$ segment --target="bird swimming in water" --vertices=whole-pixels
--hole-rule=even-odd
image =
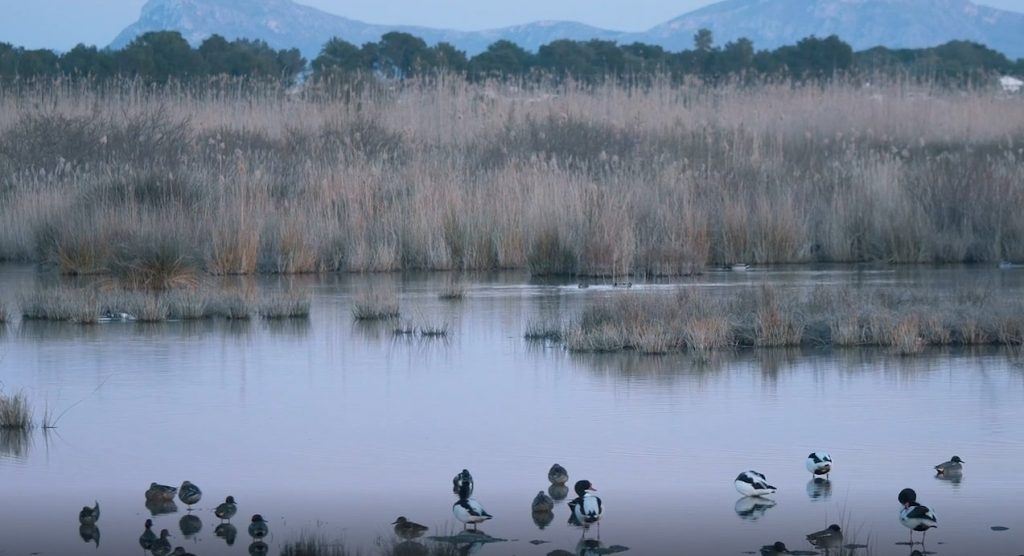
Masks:
[[[531,506],[531,510],[534,512],[545,512],[552,511],[555,504],[554,500],[543,491],[539,491],[533,500]]]
[[[918,531],[923,533],[921,544],[924,544],[924,540],[927,531],[931,528],[937,528],[937,519],[935,515],[929,508],[918,503],[916,493],[913,489],[907,488],[901,491],[898,496],[898,500],[903,507],[900,513],[900,520],[901,524],[911,530],[911,547],[914,543],[913,538],[913,532]]]
[[[169,539],[170,535],[168,529],[162,529],[160,533],[159,538],[154,541],[150,550],[153,556],[167,556],[171,553],[172,549]]]
[[[807,535],[806,537],[812,546],[827,550],[839,548],[843,545],[843,535],[841,528],[838,524],[832,524],[826,529],[813,533]]]
[[[153,482],[144,494],[147,501],[173,502],[175,495],[177,492],[177,488],[171,486],[156,484],[158,483]]]
[[[934,469],[938,475],[942,475],[960,473],[963,471],[963,465],[965,462],[958,456],[954,455],[950,460],[935,466]]]
[[[188,552],[187,552],[185,548],[179,546],[174,549],[171,556],[196,556]]]
[[[237,512],[237,506],[233,496],[227,496],[224,502],[218,505],[214,510],[215,516],[222,520],[230,520]]]
[[[475,531],[478,524],[493,518],[490,514],[488,514],[481,504],[470,496],[472,487],[472,481],[468,483],[464,483],[458,492],[459,498],[453,505],[452,509],[454,517],[465,525],[472,524]]]
[[[745,496],[763,496],[775,493],[777,488],[767,483],[766,477],[762,474],[752,470],[748,470],[738,475],[733,484],[738,491]]]
[[[809,454],[805,462],[806,469],[815,476],[825,475],[827,479],[832,467],[832,458],[827,452],[814,452]]]
[[[178,491],[178,496],[180,501],[186,504],[188,511],[191,511],[191,507],[199,502],[202,497],[202,493],[199,487],[189,481],[184,481]]]
[[[474,484],[473,477],[467,469],[464,469],[453,478],[453,493],[461,496],[460,494],[465,488],[468,493],[467,497],[472,496],[474,488]]]
[[[139,543],[143,550],[150,550],[158,537],[152,530],[153,523],[151,519],[147,519],[144,524],[144,531],[139,538]]]
[[[394,527],[394,533],[401,538],[409,540],[417,538],[423,535],[429,528],[418,523],[410,521],[405,516],[399,516],[392,524]]]
[[[94,508],[83,507],[79,514],[79,521],[81,525],[94,525],[98,520],[100,516],[100,508],[96,500]]]
[[[761,547],[760,552],[761,556],[775,556],[781,554],[789,554],[790,552],[787,548],[785,544],[781,542],[776,542],[771,545],[766,545]]]
[[[556,462],[549,470],[548,475],[549,482],[553,484],[565,484],[569,478],[567,470],[562,466]]]
[[[599,522],[602,516],[603,510],[602,500],[591,492],[596,492],[596,488],[587,480],[580,480],[575,483],[574,490],[578,497],[567,503],[572,512],[572,517],[576,523],[584,528],[584,532],[592,525]]]
[[[251,537],[257,540],[265,538],[269,533],[269,528],[267,523],[260,514],[256,514],[251,517],[251,522],[248,528],[248,532]]]

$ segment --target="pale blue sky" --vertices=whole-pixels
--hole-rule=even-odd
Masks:
[[[713,0],[299,0],[304,3],[339,15],[374,23],[406,24],[463,29],[479,29],[509,25],[544,19],[567,19],[618,30],[643,30],[695,8],[708,4]],[[135,20],[145,0],[0,0],[0,41],[24,46],[66,49],[80,42],[105,46],[123,28]],[[1024,12],[1024,0],[977,0],[982,4]]]

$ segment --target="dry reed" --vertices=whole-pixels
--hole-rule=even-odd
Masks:
[[[32,428],[33,424],[31,408],[26,396],[21,392],[9,395],[0,391],[0,429],[26,431]]]

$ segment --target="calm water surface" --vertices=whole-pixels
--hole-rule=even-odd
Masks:
[[[938,554],[1019,554],[1024,552],[1024,513],[1019,511],[1024,485],[1024,372],[1016,356],[997,350],[934,352],[908,359],[873,350],[740,352],[703,365],[683,356],[579,356],[522,340],[525,323],[534,318],[568,317],[595,298],[685,287],[738,287],[770,281],[801,288],[818,283],[911,284],[924,288],[982,287],[1024,292],[1024,272],[971,269],[874,271],[785,269],[771,272],[713,273],[687,282],[639,287],[630,292],[531,281],[520,275],[476,276],[461,304],[436,299],[446,277],[351,276],[294,279],[315,293],[309,321],[75,325],[20,322],[0,329],[0,379],[6,392],[24,390],[41,416],[43,405],[66,413],[54,432],[0,437],[0,554],[139,554],[138,537],[148,516],[142,493],[151,481],[177,485],[186,478],[203,487],[199,532],[186,538],[179,527],[183,512],[153,518],[191,552],[201,555],[246,554],[246,517],[259,512],[271,523],[271,554],[304,531],[324,535],[369,553],[392,536],[389,524],[399,514],[441,530],[453,528],[451,477],[466,466],[476,478],[476,497],[496,518],[481,529],[514,542],[477,547],[483,555],[544,555],[556,549],[573,551],[580,533],[566,524],[569,509],[559,502],[553,523],[542,530],[534,524],[528,507],[554,461],[594,483],[607,506],[600,539],[632,548],[629,554],[741,554],[777,540],[806,551],[805,534],[837,521],[874,555],[909,554],[908,531],[898,523],[897,491],[909,485],[937,512],[940,528],[928,534],[928,550]],[[388,326],[354,324],[350,314],[352,293],[372,283],[398,287],[404,313],[454,325],[448,341],[395,341]],[[734,476],[752,467],[780,488],[773,507],[751,508],[732,488]],[[239,500],[238,541],[231,547],[215,536],[212,508],[230,493]],[[0,266],[0,297],[10,302],[42,280],[31,267]],[[828,488],[815,488],[802,464],[809,451],[829,450],[837,463]],[[95,499],[102,505],[99,547],[83,542],[75,515]],[[961,483],[937,480],[930,468],[956,453],[968,462]]]

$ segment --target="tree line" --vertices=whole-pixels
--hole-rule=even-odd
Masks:
[[[717,46],[710,30],[702,29],[695,34],[692,49],[675,52],[644,43],[621,44],[605,40],[556,40],[531,52],[507,40],[497,41],[472,58],[449,43],[427,44],[423,39],[404,32],[388,32],[378,41],[358,46],[336,37],[327,42],[313,61],[307,61],[297,49],[275,50],[263,41],[242,39],[229,41],[215,34],[194,48],[176,31],[145,32],[119,51],[79,45],[61,54],[46,49],[30,50],[0,42],[0,81],[46,77],[136,78],[149,82],[231,76],[278,80],[290,84],[304,77],[316,80],[340,80],[369,75],[398,80],[447,72],[464,75],[471,80],[495,78],[571,78],[585,82],[665,76],[677,79],[693,76],[708,80],[774,77],[801,79],[826,79],[839,75],[884,73],[945,82],[968,83],[987,78],[996,72],[1024,74],[1024,59],[1012,61],[1002,54],[977,43],[956,40],[936,47],[917,49],[893,49],[879,47],[857,52],[835,35],[824,38],[811,37],[771,50],[756,50],[750,40],[743,38]]]

